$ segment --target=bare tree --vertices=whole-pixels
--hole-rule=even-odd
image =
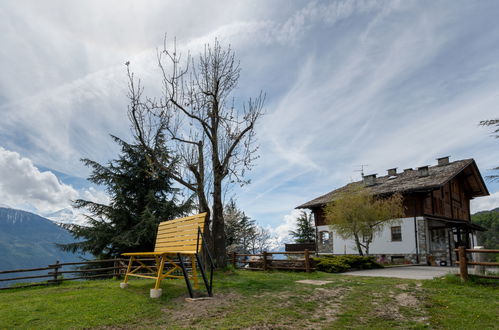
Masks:
[[[480,121],[480,125],[483,126],[492,126],[494,130],[492,131],[493,135],[495,138],[499,138],[499,119],[490,119],[492,120],[488,120]],[[499,175],[497,174],[493,174],[486,177],[491,181],[498,181],[499,179]],[[499,171],[499,166],[492,169],[494,171]]]
[[[267,251],[271,248],[271,244],[274,238],[271,233],[270,230],[259,226],[257,226],[255,231],[253,235],[249,237],[249,241],[251,249],[253,254],[261,253]]]
[[[130,104],[129,115],[134,133],[145,146],[150,144],[149,140],[152,132],[162,129],[169,137],[168,146],[176,155],[179,164],[172,178],[197,195],[199,212],[209,212],[205,228],[208,228],[209,243],[214,253],[217,266],[225,266],[226,256],[223,210],[223,193],[227,186],[234,183],[245,184],[244,176],[247,170],[251,169],[258,148],[255,144],[255,125],[262,115],[265,96],[261,92],[255,99],[251,98],[238,107],[234,99],[231,95],[237,86],[241,69],[233,51],[230,47],[223,47],[216,39],[213,45],[206,45],[204,51],[196,58],[188,55],[184,61],[177,51],[175,42],[170,50],[165,40],[163,48],[157,52],[158,64],[162,79],[162,95],[158,98],[142,98],[143,89],[130,71],[128,61],[129,91]],[[159,167],[163,166],[162,160],[150,158]]]

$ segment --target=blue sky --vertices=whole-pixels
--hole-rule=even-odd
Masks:
[[[16,207],[47,213],[66,207],[70,198],[83,197],[105,200],[105,196],[93,187],[85,187],[75,178],[63,185],[46,169],[52,169],[78,178],[89,174],[78,160],[84,156],[104,163],[116,156],[117,148],[108,137],[110,133],[126,138],[130,136],[126,112],[126,75],[124,63],[130,60],[133,69],[143,80],[151,96],[158,93],[159,78],[155,63],[155,48],[161,44],[164,34],[177,38],[180,48],[195,53],[215,38],[233,46],[243,69],[236,97],[240,99],[256,95],[261,90],[267,93],[266,115],[257,127],[257,134],[261,149],[257,165],[249,175],[253,184],[232,191],[242,209],[261,224],[273,227],[278,235],[284,236],[296,215],[295,206],[360,177],[359,164],[368,164],[364,172],[383,175],[388,168],[404,168],[435,164],[437,157],[450,155],[452,160],[474,157],[483,175],[499,163],[497,155],[498,141],[490,136],[490,130],[478,126],[479,120],[499,117],[499,3],[495,1],[242,1],[105,1],[7,1],[0,8],[0,170],[0,202]],[[473,210],[488,209],[499,206],[499,185],[487,183],[492,196],[473,201]]]

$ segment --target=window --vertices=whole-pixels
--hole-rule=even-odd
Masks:
[[[364,243],[371,242],[372,240],[372,235],[368,234],[364,234],[363,232],[362,237],[362,242]]]
[[[325,244],[329,244],[330,238],[330,233],[327,231],[321,231],[320,234],[320,243],[324,245]]]
[[[445,229],[432,229],[430,230],[431,238],[431,248],[437,250],[446,250],[447,246],[447,234]]]
[[[395,264],[404,264],[405,262],[405,257],[403,256],[391,256],[391,262]]]
[[[402,239],[401,226],[392,226],[391,229],[391,241],[402,241]]]

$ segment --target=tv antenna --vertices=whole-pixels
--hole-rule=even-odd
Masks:
[[[356,172],[360,172],[363,179],[365,173],[364,172],[364,167],[365,167],[369,166],[366,164],[362,164],[360,165],[356,165],[360,167],[360,169],[354,171]]]

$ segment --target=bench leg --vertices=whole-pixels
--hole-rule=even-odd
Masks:
[[[190,256],[192,268],[192,273],[194,285],[194,289],[196,289],[196,291],[199,287],[199,283],[198,281],[197,270],[196,259],[194,255]]]
[[[160,289],[161,282],[163,273],[165,258],[166,257],[162,256],[159,261],[159,266],[157,263],[157,276],[155,285],[154,289],[158,290],[159,289]]]
[[[131,256],[129,261],[126,273],[124,278],[124,282],[120,283],[120,288],[127,288],[129,284],[128,285],[128,280],[129,274],[131,271],[132,266],[134,258],[135,257]]]
[[[212,286],[211,282],[208,282],[204,268],[204,267],[198,254],[195,255],[195,256],[198,262],[199,267],[203,280],[209,296],[212,297]],[[212,272],[211,273],[212,275]]]
[[[157,272],[156,276],[157,275],[154,289],[150,289],[150,297],[153,298],[160,298],[162,294],[162,290],[160,287],[162,279],[164,266],[165,261],[165,257],[163,255],[159,260],[159,266],[158,264],[158,260],[156,259]]]
[[[183,272],[184,278],[189,292],[190,298],[194,298],[193,290],[192,289],[189,279],[188,273],[183,261],[182,257],[180,253],[177,254],[179,261],[180,265]]]

